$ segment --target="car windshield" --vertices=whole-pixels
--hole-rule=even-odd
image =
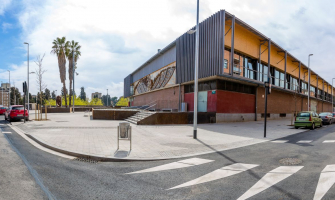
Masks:
[[[12,107],[12,110],[24,110],[24,109],[23,105],[22,107],[20,106],[18,107]]]
[[[304,113],[298,113],[297,117],[310,117],[310,113],[306,113],[308,112]]]
[[[318,115],[322,116],[326,116],[332,114],[330,113],[321,113]]]

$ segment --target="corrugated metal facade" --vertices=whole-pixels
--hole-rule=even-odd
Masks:
[[[225,27],[225,11],[219,11],[201,23],[199,25],[199,78],[202,78],[217,75],[223,73],[224,41]],[[195,44],[195,34],[190,34],[186,33],[179,37],[176,41],[176,56],[177,54],[176,62],[176,66],[177,84],[182,83],[194,80]]]
[[[173,47],[165,52],[157,58],[143,67],[139,70],[134,73],[133,74],[133,82],[134,82],[146,76],[151,73],[152,73],[169,64],[176,61],[176,46]]]
[[[131,74],[127,76],[124,80],[124,97],[128,97],[132,95],[131,94],[130,87],[133,82],[132,80],[133,78]]]

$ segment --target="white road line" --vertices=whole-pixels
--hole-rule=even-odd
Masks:
[[[219,169],[205,175],[198,178],[185,183],[171,188],[168,190],[179,188],[186,187],[203,183],[212,181],[234,175],[240,173],[258,166],[259,165],[249,164],[237,163]]]
[[[270,142],[277,143],[285,143],[289,141],[290,140],[274,140]]]
[[[192,158],[190,159],[182,160],[180,161],[167,164],[143,170],[127,173],[128,174],[144,173],[151,172],[163,171],[167,170],[183,168],[188,167],[199,165],[211,162],[215,161],[214,160],[210,160],[198,158]]]
[[[323,170],[320,175],[320,176],[316,190],[314,197],[314,200],[321,200],[322,198],[328,191],[333,185],[335,182],[335,165],[327,165]]]
[[[311,140],[302,140],[300,141],[296,142],[298,143],[311,143],[313,141]]]
[[[13,132],[1,132],[4,133],[8,133],[6,134],[10,133],[11,134]]]
[[[301,169],[304,166],[281,166],[269,172],[265,175],[254,185],[246,192],[240,197],[239,196],[238,200],[242,200],[247,199],[265,190],[270,187],[287,178]]]
[[[335,140],[326,140],[324,141],[322,142],[324,143],[335,143]]]

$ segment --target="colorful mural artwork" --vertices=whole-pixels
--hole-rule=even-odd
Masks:
[[[133,83],[134,87],[135,95],[140,94],[154,90],[166,87],[171,86],[176,84],[176,76],[175,63],[174,63],[162,68],[159,70],[148,75]]]

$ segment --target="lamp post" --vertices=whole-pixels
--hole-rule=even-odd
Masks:
[[[9,72],[9,90],[8,103],[8,109],[10,106],[10,89],[11,91],[10,82],[10,70],[6,70]]]
[[[332,78],[332,112],[334,112],[334,107],[333,94],[334,96],[333,92],[334,88],[333,87],[333,82],[335,78]]]
[[[107,90],[107,94],[106,98],[107,106],[108,108],[108,88]]]
[[[2,84],[3,82],[1,80],[1,86],[2,100],[2,106],[4,106],[3,99],[3,89]]]
[[[29,106],[29,43],[25,42],[23,43],[28,45],[27,48],[28,46],[27,59],[27,91],[28,99],[27,97],[28,111],[28,119],[29,117],[29,109],[30,111]]]
[[[309,54],[308,59],[308,111],[310,111],[310,57],[314,55],[313,54]]]
[[[193,134],[193,138],[196,139],[197,139],[197,113],[198,93],[198,70],[199,52],[199,0],[197,0],[197,9],[196,26],[196,30],[190,30],[186,33],[191,34],[196,33],[196,37],[195,52],[195,68],[194,87],[194,117],[193,128],[194,126]]]

